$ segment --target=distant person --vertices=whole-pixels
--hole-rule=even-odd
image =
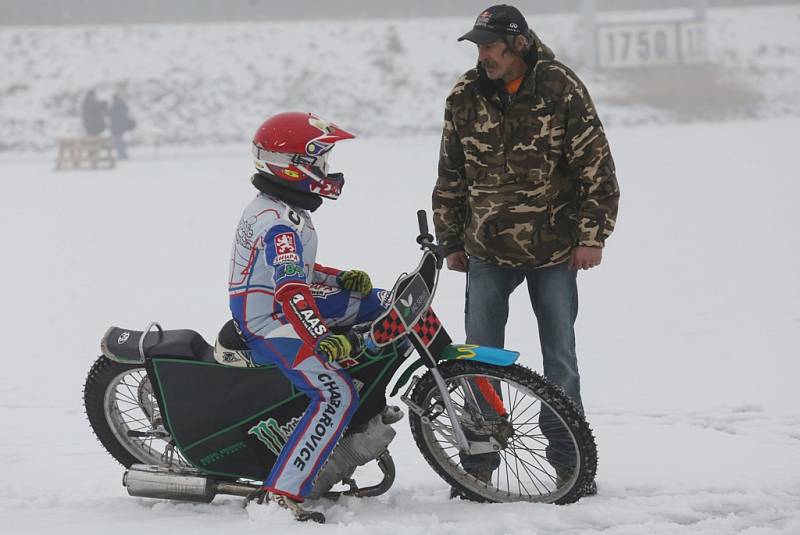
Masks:
[[[619,194],[615,168],[606,136],[587,89],[573,71],[555,59],[553,52],[539,40],[517,8],[498,4],[481,12],[471,30],[460,38],[477,44],[477,66],[467,71],[457,81],[446,101],[437,182],[433,192],[434,223],[438,240],[445,252],[448,269],[467,273],[466,343],[503,347],[511,293],[525,281],[537,322],[544,364],[544,375],[567,393],[582,413],[574,328],[578,310],[577,272],[600,265],[604,243],[614,230]],[[570,448],[555,448],[555,416],[543,409],[538,423],[549,440],[546,457],[556,471],[558,487],[572,476],[576,460]],[[500,463],[500,454],[461,455],[462,469],[487,483]],[[597,493],[593,481],[584,491],[585,495]]]
[[[108,107],[106,102],[97,99],[95,90],[91,90],[87,92],[82,104],[82,117],[83,125],[86,135],[91,136],[98,136],[107,128],[107,119]]]
[[[118,159],[127,159],[127,147],[124,137],[125,133],[135,128],[135,121],[130,115],[129,108],[119,93],[114,93],[109,114],[112,141],[116,150]]]

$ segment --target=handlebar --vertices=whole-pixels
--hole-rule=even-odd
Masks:
[[[376,347],[372,339],[371,332],[372,322],[366,322],[364,323],[354,325],[347,333],[348,340],[350,341],[352,348],[351,352],[353,355],[357,355],[365,349],[369,355],[379,355],[380,349]]]
[[[420,232],[416,240],[422,249],[426,249],[434,253],[437,259],[437,270],[442,268],[444,257],[441,247],[435,244],[434,237],[429,232],[427,220],[427,215],[425,210],[418,210],[417,212],[418,224]]]
[[[423,249],[427,248],[430,249],[434,242],[434,237],[429,233],[427,221],[427,215],[425,210],[418,210],[417,213],[418,222],[420,233],[416,239],[417,243],[421,245]]]
[[[421,236],[422,235],[429,235],[427,220],[427,215],[425,210],[418,210],[417,213],[418,223]]]

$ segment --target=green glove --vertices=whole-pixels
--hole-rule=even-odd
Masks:
[[[368,274],[359,270],[350,270],[344,271],[338,276],[338,282],[341,287],[345,289],[365,294],[369,293],[373,288],[372,283]]]
[[[350,357],[352,350],[352,345],[348,338],[344,335],[328,335],[317,343],[317,350],[321,355],[326,357],[329,362],[335,362],[339,363],[343,361],[347,361]]]

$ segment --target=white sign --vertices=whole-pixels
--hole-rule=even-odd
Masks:
[[[707,53],[706,30],[704,22],[697,21],[695,22],[680,23],[680,30],[681,34],[680,41],[682,45],[682,61],[685,63],[698,63],[706,60]]]
[[[679,22],[629,23],[597,24],[596,31],[597,66],[601,68],[617,68],[671,65],[682,63],[695,63],[705,60],[705,24],[699,20]]]

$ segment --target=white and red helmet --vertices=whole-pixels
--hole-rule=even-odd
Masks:
[[[327,156],[337,141],[354,138],[354,135],[311,113],[295,112],[285,112],[270,117],[260,126],[253,139],[253,153],[257,170],[269,176],[279,179],[281,185],[296,190],[308,192],[331,199],[336,199],[340,195],[344,180],[341,174],[327,174]]]

